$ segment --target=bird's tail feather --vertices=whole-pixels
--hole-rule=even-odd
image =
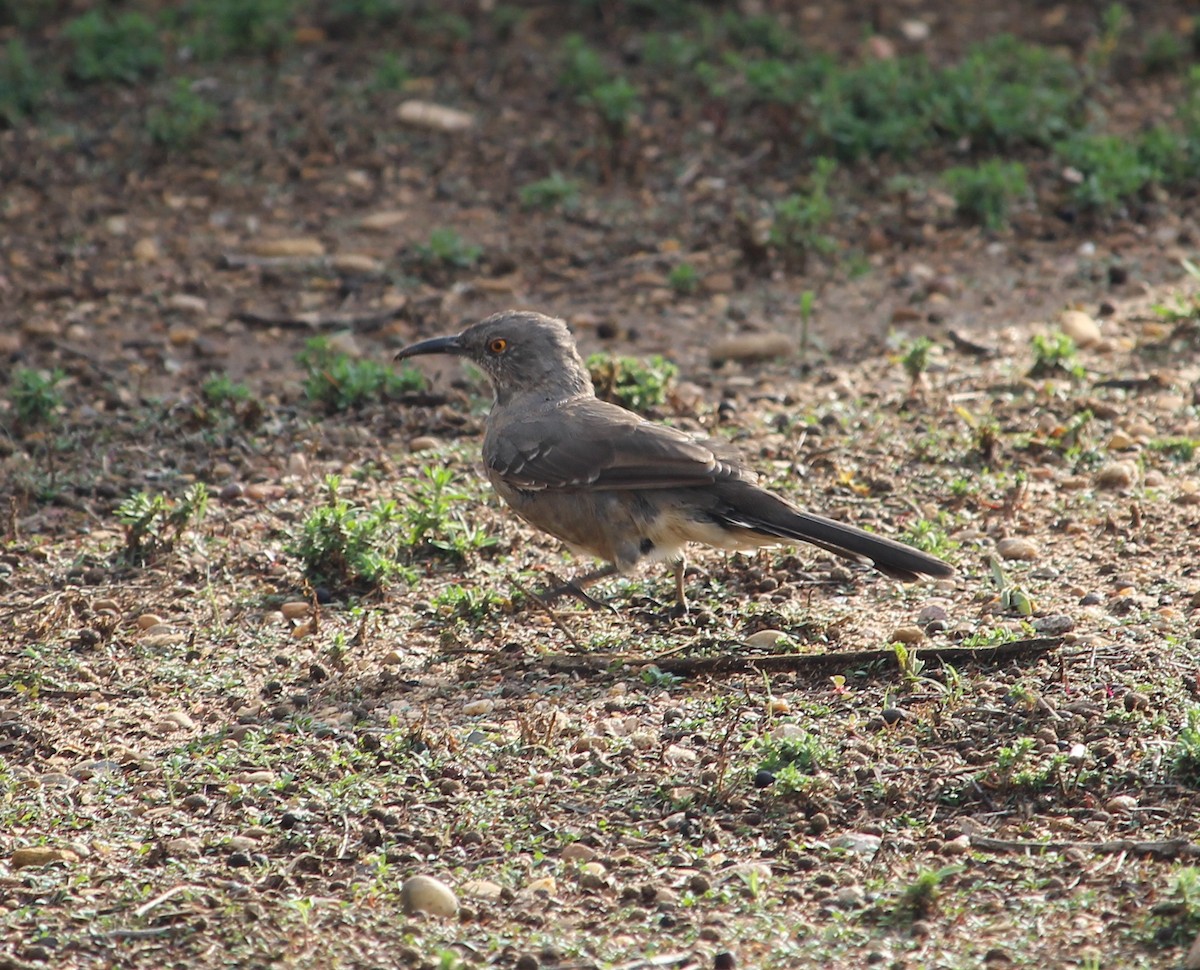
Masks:
[[[904,581],[915,581],[923,577],[943,577],[953,575],[954,569],[942,560],[904,544],[816,514],[799,510],[775,496],[756,488],[752,500],[735,503],[736,507],[725,509],[720,516],[728,525],[780,538],[807,542],[841,557],[873,566],[886,575]]]

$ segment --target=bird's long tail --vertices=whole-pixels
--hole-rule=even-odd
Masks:
[[[843,558],[874,566],[877,570],[895,579],[910,582],[925,577],[944,577],[953,575],[954,569],[942,560],[907,545],[819,515],[801,510],[763,489],[745,486],[727,491],[723,496],[727,504],[715,514],[728,527],[747,529],[754,533],[813,544]]]

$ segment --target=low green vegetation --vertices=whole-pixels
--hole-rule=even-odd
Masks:
[[[323,503],[306,518],[298,535],[287,545],[288,553],[297,556],[310,582],[333,590],[357,593],[373,591],[395,578],[414,577],[408,564],[417,559],[441,556],[460,562],[469,555],[496,545],[494,538],[466,522],[460,509],[469,496],[451,467],[441,466],[425,468],[420,475],[401,482],[402,501],[388,500],[362,506],[341,495],[342,481],[337,475],[325,478]],[[472,610],[487,611],[482,601]],[[456,601],[456,610],[467,605]]]
[[[990,230],[999,230],[1007,225],[1009,213],[1013,203],[1026,196],[1030,192],[1025,168],[1021,163],[992,159],[973,167],[965,166],[953,167],[944,173],[943,180],[955,199],[957,210],[963,217]]]
[[[1187,709],[1170,754],[1172,774],[1183,783],[1196,788],[1200,788],[1200,706],[1191,706]]]
[[[26,367],[19,367],[14,370],[8,389],[8,396],[14,421],[14,431],[19,434],[51,426],[64,402],[60,385],[67,375],[58,368],[48,372]]]
[[[560,208],[566,210],[574,209],[578,205],[581,187],[577,180],[569,178],[556,171],[549,176],[526,184],[519,189],[518,198],[523,209],[539,209],[546,210]]]
[[[35,67],[28,48],[18,37],[7,42],[0,57],[0,123],[12,127],[35,114],[51,81]]]
[[[455,229],[442,227],[432,231],[426,243],[418,244],[414,247],[414,252],[419,263],[429,268],[452,269],[470,269],[478,263],[483,251],[481,247],[467,242]]]
[[[615,357],[605,354],[593,354],[588,357],[586,363],[598,396],[638,412],[643,413],[665,403],[668,387],[678,372],[677,366],[656,354],[645,361],[630,357]]]
[[[172,550],[187,530],[199,526],[207,512],[209,496],[207,488],[203,483],[197,482],[188,488],[182,497],[173,500],[162,494],[134,493],[117,507],[116,516],[125,529],[125,544],[122,554],[125,561],[133,565],[146,565]]]
[[[161,70],[165,59],[156,24],[138,12],[128,12],[112,18],[100,10],[93,10],[68,24],[64,32],[72,47],[71,74],[78,80],[86,83],[115,81],[132,84]]]
[[[801,794],[812,790],[815,774],[819,769],[831,767],[836,760],[834,751],[817,736],[802,729],[797,729],[791,733],[761,738],[753,744],[753,752],[756,758],[755,775],[757,785],[768,781],[768,776],[775,792],[781,795]]]
[[[188,148],[199,142],[212,127],[218,116],[218,108],[197,92],[191,82],[181,78],[175,80],[159,103],[151,107],[147,115],[146,130],[153,142],[165,148],[174,149]]]
[[[418,370],[405,365],[398,369],[370,358],[356,358],[336,349],[325,336],[310,339],[296,359],[305,371],[304,391],[309,400],[331,411],[344,411],[420,390],[424,387],[424,378]]]

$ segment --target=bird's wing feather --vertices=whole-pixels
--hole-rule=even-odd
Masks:
[[[593,399],[577,399],[546,413],[541,421],[536,414],[506,427],[503,434],[496,436],[486,460],[491,473],[512,487],[529,490],[610,489],[650,489],[698,486],[720,481],[753,479],[739,459],[716,443],[705,441],[679,430],[650,423],[628,410]]]

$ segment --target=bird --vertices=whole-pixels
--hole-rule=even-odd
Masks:
[[[802,509],[758,484],[755,472],[730,445],[656,422],[596,396],[590,374],[564,321],[532,311],[508,309],[473,324],[457,334],[426,339],[401,348],[394,360],[437,354],[462,357],[477,366],[492,384],[494,399],[487,421],[481,450],[486,477],[507,506],[530,525],[559,539],[574,553],[601,560],[601,566],[538,595],[546,603],[568,594],[593,607],[604,606],[585,592],[588,585],[615,574],[630,575],[647,563],[666,562],[674,566],[676,610],[688,611],[685,586],[686,548],[691,542],[734,552],[784,544],[808,543],[904,582],[954,575],[954,568],[940,559],[902,543]]]

